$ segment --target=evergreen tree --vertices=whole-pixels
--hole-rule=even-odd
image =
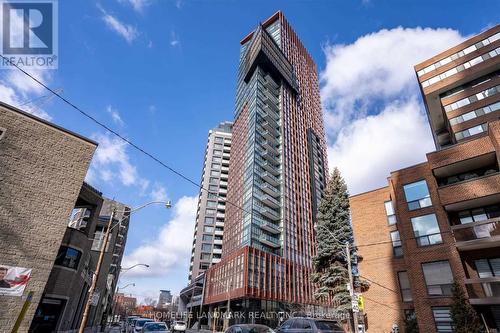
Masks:
[[[350,222],[349,197],[346,184],[337,168],[335,168],[325,190],[324,197],[320,202],[318,208],[316,231],[316,255],[313,259],[314,272],[312,276],[312,281],[316,287],[314,295],[317,300],[331,300],[333,306],[338,313],[348,313],[351,309],[351,300],[348,288],[349,279],[348,264],[346,258],[346,243],[351,244],[351,255],[353,264],[357,262],[356,254],[353,246],[353,232]],[[368,290],[368,283],[355,276],[354,280],[355,288],[360,291]]]
[[[456,333],[479,333],[484,331],[483,327],[476,312],[465,295],[465,294],[461,286],[456,281],[453,285],[452,293],[453,297],[453,303],[451,309],[451,316],[454,328]]]

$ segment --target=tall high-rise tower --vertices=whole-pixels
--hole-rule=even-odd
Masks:
[[[312,258],[315,252],[314,227],[317,199],[322,196],[327,174],[326,147],[317,71],[315,63],[281,12],[277,12],[248,35],[241,42],[240,63],[237,87],[235,117],[233,131],[222,261],[207,271],[204,304],[211,304],[232,298],[231,308],[261,309],[264,303],[269,310],[284,307],[288,304],[309,304],[314,303],[309,275],[312,269]],[[278,301],[261,303],[261,300]]]
[[[189,279],[192,283],[199,274],[203,273],[212,264],[218,263],[221,259],[226,203],[225,198],[226,198],[228,182],[229,160],[231,148],[231,140],[232,122],[223,122],[209,132],[202,175],[202,186],[210,191],[200,191],[193,240],[189,274]]]

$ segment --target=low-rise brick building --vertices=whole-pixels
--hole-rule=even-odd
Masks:
[[[500,171],[500,57],[500,26],[496,26],[420,64],[415,66],[437,150],[427,154],[426,162],[390,173],[387,187],[350,197],[350,201],[355,240],[363,259],[359,264],[359,274],[371,282],[371,288],[365,295],[368,332],[388,332],[396,325],[403,331],[405,317],[415,316],[421,333],[453,332],[450,314],[452,282],[457,281],[466,290],[469,300],[490,332],[500,332]]]

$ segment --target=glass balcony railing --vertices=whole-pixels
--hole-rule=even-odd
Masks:
[[[277,234],[281,233],[279,226],[273,223],[264,221],[261,221],[259,225],[260,228],[270,233]]]
[[[260,213],[264,216],[271,220],[276,221],[280,220],[280,215],[273,209],[266,207],[261,207],[259,210]]]
[[[487,277],[483,278],[471,279],[466,279],[465,284],[469,298],[472,304],[487,304],[489,303],[488,299],[498,299],[500,296],[500,277]],[[491,301],[494,303],[494,300]]]
[[[261,183],[259,186],[261,190],[273,197],[278,197],[280,196],[280,192],[278,189],[271,185],[267,183]]]
[[[274,186],[276,186],[280,184],[280,180],[276,177],[270,173],[266,171],[260,174],[261,178],[262,178],[267,182]]]
[[[264,244],[271,247],[278,248],[280,247],[279,241],[277,238],[270,236],[266,235],[262,235],[259,237],[259,241]]]
[[[500,218],[495,218],[482,221],[452,226],[453,234],[455,238],[458,248],[468,249],[485,248],[500,245]]]

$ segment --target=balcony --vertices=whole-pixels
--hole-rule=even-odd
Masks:
[[[262,128],[263,131],[260,134],[267,140],[271,142],[271,144],[276,145],[280,144],[279,143],[276,133],[271,132],[273,131],[269,131],[266,129]]]
[[[222,245],[223,240],[221,239],[214,239],[213,244],[220,245]]]
[[[467,291],[469,298],[471,304],[476,305],[485,305],[500,304],[500,277],[487,277],[483,278],[467,279],[464,280]]]
[[[218,227],[224,227],[224,222],[222,221],[216,221],[215,225]]]
[[[274,89],[278,89],[279,87],[277,83],[268,75],[267,74],[264,78],[264,83],[265,85]]]
[[[280,208],[280,202],[272,197],[266,194],[259,197],[259,199],[265,204],[273,208]]]
[[[270,161],[265,161],[262,159],[258,159],[260,166],[267,171],[272,174],[276,176],[279,175],[279,166],[269,162]]]
[[[267,161],[268,161],[276,165],[279,164],[280,164],[279,155],[277,155],[271,151],[267,150],[259,150],[259,153],[261,153],[263,158]]]
[[[213,254],[222,254],[222,249],[217,248],[213,248]]]
[[[272,106],[264,105],[262,109],[267,115],[267,116],[276,121],[279,121],[280,117],[279,116],[279,108],[275,105]]]
[[[280,184],[280,180],[276,177],[270,173],[266,171],[261,174],[260,173],[260,177],[270,184],[274,186],[278,186]]]
[[[459,250],[464,251],[488,248],[500,246],[500,218],[495,218],[482,221],[452,226],[453,233],[456,241],[456,245]]]
[[[499,195],[498,190],[500,187],[500,173],[496,172],[491,174],[476,178],[472,178],[464,181],[449,185],[443,186],[438,188],[439,197],[446,210],[461,210],[476,206],[484,206],[498,200]]]
[[[222,230],[217,230],[217,228],[214,232],[214,235],[219,236],[223,236],[224,231]]]
[[[279,240],[273,237],[265,235],[261,235],[259,238],[259,242],[273,248],[277,248],[281,247],[279,243]]]
[[[270,233],[275,234],[280,234],[281,232],[279,226],[275,225],[276,224],[270,222],[266,222],[262,221],[260,225],[258,226],[262,229]]]
[[[259,211],[261,214],[271,220],[275,221],[279,221],[280,219],[280,215],[274,210],[270,208],[265,207],[261,207]]]
[[[280,191],[273,186],[269,184],[265,183],[261,183],[263,184],[260,184],[260,189],[271,196],[275,198],[280,196]]]
[[[263,141],[258,141],[258,142],[261,146],[263,149],[271,151],[275,153],[275,154],[279,154],[280,152],[280,150],[278,146],[274,144],[267,140],[261,140]]]

